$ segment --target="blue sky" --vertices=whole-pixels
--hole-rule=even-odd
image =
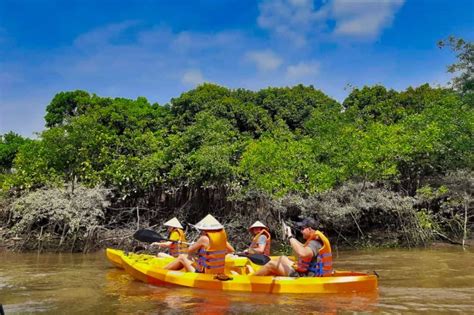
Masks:
[[[185,1],[117,0],[98,1],[80,0],[58,1],[32,0],[0,0],[0,134],[12,131],[30,137],[44,128],[45,109],[55,94],[61,91],[81,89],[103,96],[135,98],[141,96],[162,104],[203,82],[211,82],[232,88],[242,87],[256,90],[270,86],[289,86],[300,83],[313,85],[340,102],[348,95],[347,85],[358,86],[380,84],[399,90],[425,83],[445,85],[450,79],[445,67],[456,59],[450,51],[436,48],[437,41],[452,34],[472,41],[474,34],[474,1],[408,0],[329,0],[325,1],[297,0],[250,1],[244,0]]]

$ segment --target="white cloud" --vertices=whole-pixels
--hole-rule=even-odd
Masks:
[[[314,77],[318,75],[320,70],[320,63],[316,61],[311,61],[307,62],[301,62],[297,64],[288,66],[286,71],[286,75],[288,79],[292,80],[305,78]]]
[[[126,21],[121,23],[106,25],[83,34],[76,39],[73,46],[57,55],[54,59],[48,60],[49,68],[58,73],[68,81],[91,82],[101,81],[98,85],[121,86],[131,81],[142,86],[153,86],[155,93],[175,84],[195,85],[204,82],[202,74],[198,68],[204,65],[206,72],[227,71],[222,65],[223,61],[228,65],[229,58],[236,60],[241,57],[249,46],[247,38],[243,37],[241,33],[233,31],[225,31],[217,33],[187,32],[174,32],[169,27],[161,26],[144,27],[133,21]],[[121,40],[126,37],[126,41]]]
[[[102,46],[109,43],[112,40],[116,38],[126,30],[133,26],[137,25],[139,23],[134,20],[128,20],[120,23],[110,24],[97,28],[93,30],[80,35],[74,41],[74,46],[81,48],[88,48],[96,46]]]
[[[260,13],[257,21],[259,26],[265,29],[267,29],[279,36],[289,39],[297,45],[300,46],[306,44],[306,34],[313,29],[319,18],[318,12],[314,10],[314,7],[312,1],[299,0],[266,0],[259,5]]]
[[[295,6],[306,6],[312,2],[312,0],[289,0],[289,4],[290,3]]]
[[[244,40],[241,33],[237,32],[227,31],[215,33],[205,33],[184,31],[179,33],[175,34],[171,44],[173,49],[180,51],[192,51],[200,50],[217,48],[221,48],[226,46],[234,46],[239,44]]]
[[[342,36],[359,40],[374,39],[379,36],[383,29],[390,26],[396,13],[404,3],[405,0],[333,0],[325,2],[319,7],[315,7],[313,1],[309,0],[263,0],[259,6],[260,14],[257,21],[259,26],[280,37],[288,39],[298,46],[306,45],[308,40],[317,37],[322,37],[329,34],[330,38]],[[329,24],[336,24],[330,29]]]
[[[166,45],[170,43],[173,39],[175,35],[169,27],[163,26],[156,26],[149,29],[141,30],[137,36],[139,45],[148,46]]]
[[[255,63],[257,68],[261,71],[271,71],[277,69],[282,63],[282,59],[272,51],[268,50],[262,51],[252,51],[247,53],[246,56],[247,59]]]
[[[336,23],[334,34],[355,37],[360,37],[370,39],[376,38],[384,28],[390,26],[398,9],[403,5],[404,0],[385,0],[373,1],[365,0],[354,1],[348,0],[333,0],[331,8],[331,16],[335,19]]]
[[[200,70],[198,69],[190,69],[185,72],[182,77],[182,83],[186,85],[194,87],[204,82],[204,78]]]

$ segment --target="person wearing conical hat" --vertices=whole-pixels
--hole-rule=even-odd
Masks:
[[[243,252],[249,254],[259,254],[270,255],[271,237],[268,227],[259,221],[254,222],[249,228],[249,230],[252,234],[254,236],[250,245],[248,249]]]
[[[236,250],[228,243],[225,230],[221,223],[215,219],[212,215],[209,214],[194,226],[201,231],[201,235],[197,241],[188,248],[188,255],[180,255],[176,260],[165,266],[165,269],[172,270],[179,270],[184,268],[189,272],[196,272],[210,274],[220,274],[224,273],[225,265],[225,255],[228,253],[232,253]],[[197,254],[197,259],[193,260],[188,256],[191,254]]]
[[[168,227],[168,239],[171,241],[161,242],[156,242],[152,243],[153,246],[157,246],[161,248],[168,248],[168,254],[162,252],[158,253],[158,257],[167,257],[171,256],[173,257],[177,257],[181,254],[187,253],[186,252],[187,245],[183,243],[186,243],[186,239],[183,227],[179,221],[176,216],[163,224],[164,226]]]

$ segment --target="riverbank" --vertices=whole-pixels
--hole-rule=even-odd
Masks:
[[[81,240],[79,241],[69,240],[61,242],[60,237],[49,234],[37,235],[31,233],[27,235],[16,235],[12,237],[8,230],[4,228],[0,228],[0,251],[27,252],[82,252],[84,253],[104,250],[106,248],[118,248],[130,251],[135,251],[150,250],[147,244],[141,243],[133,239],[132,235],[136,230],[136,228],[125,228],[110,230],[104,230],[95,234],[93,239]],[[451,239],[441,238],[433,238],[433,240],[414,246],[407,246],[406,244],[398,242],[400,235],[396,234],[389,235],[382,231],[374,231],[363,238],[345,238],[343,242],[337,235],[329,235],[334,250],[343,250],[377,248],[409,248],[418,247],[439,249],[440,248],[474,248],[474,239],[465,239],[463,244],[462,240],[456,241]],[[228,234],[231,243],[235,248],[242,249],[246,248],[251,241],[251,235],[246,231],[238,232],[234,231]],[[289,253],[290,249],[286,243],[277,235],[272,243],[272,248],[281,253]],[[188,229],[188,238],[192,240],[198,237],[197,232]],[[164,228],[150,227],[165,236],[167,235]],[[139,228],[149,228],[146,225]]]
[[[292,195],[276,198],[260,193],[241,193],[208,190],[163,192],[153,198],[125,201],[116,199],[111,191],[100,187],[90,188],[81,186],[58,188],[45,188],[16,195],[3,196],[0,201],[0,246],[7,250],[18,251],[89,252],[108,247],[115,247],[130,250],[141,250],[145,246],[132,239],[132,235],[138,228],[151,228],[166,236],[162,223],[176,215],[185,226],[188,239],[196,239],[198,232],[192,226],[208,213],[212,213],[225,226],[229,239],[236,248],[245,248],[250,242],[250,235],[247,229],[256,219],[264,222],[270,229],[275,244],[286,251],[282,228],[283,221],[291,225],[305,217],[312,217],[320,222],[320,228],[329,238],[334,248],[427,247],[437,242],[468,246],[474,227],[473,179],[472,172],[460,172],[443,177],[432,178],[421,186],[414,195],[409,195],[392,184],[383,183],[349,182],[334,189],[313,196]]]

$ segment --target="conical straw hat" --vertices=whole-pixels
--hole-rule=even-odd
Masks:
[[[216,220],[212,215],[208,214],[208,215],[195,225],[195,227],[201,230],[219,230],[224,228],[221,224],[221,223]]]
[[[163,224],[165,226],[173,227],[183,229],[183,227],[180,223],[176,217],[173,218]]]
[[[260,227],[267,229],[269,228],[262,223],[263,222],[257,221],[253,223],[249,228],[249,230],[253,228]]]

